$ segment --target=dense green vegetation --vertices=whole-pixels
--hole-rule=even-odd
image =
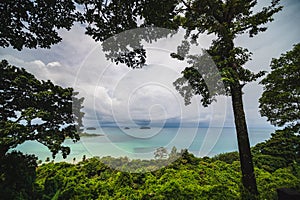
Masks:
[[[64,162],[58,163],[50,163],[39,166],[37,170],[37,178],[35,184],[35,199],[218,199],[241,199],[241,177],[240,166],[237,153],[227,153],[211,158],[197,158],[185,151],[181,151],[181,158],[169,163],[166,167],[160,168],[164,164],[168,163],[169,159],[163,159],[146,161],[138,160],[130,160],[126,158],[113,158],[109,157],[101,158],[96,157],[79,162],[76,165]],[[277,165],[271,160],[267,158],[268,154],[259,153],[255,153],[254,160],[264,160],[266,166],[274,164],[272,169],[258,166],[255,170],[260,195],[260,199],[275,199],[277,194],[275,189],[284,187],[300,189],[300,170],[299,159],[292,162],[288,159],[281,157],[283,165]],[[278,138],[274,137],[264,143],[260,144],[257,148],[265,148]],[[126,167],[133,169],[134,165],[135,173],[126,172]]]
[[[241,171],[238,152],[230,152],[211,157],[198,158],[184,150],[179,153],[174,148],[165,158],[148,160],[131,160],[125,157],[118,158],[108,157],[99,158],[95,157],[88,159],[84,158],[76,164],[61,162],[57,163],[51,162],[42,164],[37,167],[35,157],[15,152],[9,153],[5,161],[7,167],[1,168],[7,171],[8,176],[0,182],[0,194],[5,199],[131,199],[224,199],[244,199],[246,195],[242,195]],[[284,187],[300,190],[300,137],[291,130],[284,129],[275,132],[270,139],[253,147],[252,151],[258,188],[260,194],[259,199],[277,199],[276,189]]]

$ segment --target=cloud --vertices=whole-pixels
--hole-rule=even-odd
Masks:
[[[61,67],[62,65],[58,62],[51,62],[47,64],[47,67]]]
[[[202,124],[214,126],[232,126],[234,122],[231,105],[230,97],[217,97],[218,101],[207,108],[200,106],[200,97],[193,97],[191,105],[185,106],[182,98],[171,83],[181,76],[180,72],[187,66],[187,63],[170,58],[170,53],[175,52],[182,39],[182,32],[174,37],[166,39],[160,39],[157,43],[145,44],[147,51],[147,66],[142,69],[133,70],[123,65],[116,65],[107,60],[100,44],[93,41],[91,37],[84,34],[85,31],[82,26],[77,24],[69,31],[60,31],[63,41],[49,49],[25,49],[19,52],[10,48],[0,49],[0,59],[6,59],[12,64],[24,68],[41,80],[50,80],[64,87],[73,87],[81,96],[85,97],[84,105],[85,121],[86,126],[94,126],[99,122],[103,125],[118,123],[122,125],[151,121],[154,125],[163,122],[169,124],[183,123],[188,124]],[[253,60],[245,65],[253,71],[270,70],[269,65],[272,57],[278,57],[282,53],[292,48],[293,44],[299,42],[299,27],[297,23],[299,19],[299,3],[290,0],[284,2],[285,7],[283,11],[275,16],[275,21],[267,25],[269,27],[267,31],[253,38],[242,36],[236,39],[236,44],[248,48],[253,54]],[[262,87],[256,83],[250,83],[244,87],[244,105],[249,126],[269,126],[265,118],[261,118],[258,111],[258,100],[262,91]],[[213,37],[204,35],[200,37],[200,47],[208,47]],[[199,53],[197,48],[193,50],[195,54]]]
[[[219,98],[219,101],[208,108],[203,108],[200,104],[200,97],[193,97],[192,102],[189,106],[184,106],[184,100],[174,88],[173,83],[177,78],[181,76],[181,72],[187,65],[187,63],[172,59],[169,55],[176,50],[177,45],[182,39],[178,36],[168,40],[161,40],[161,44],[155,44],[147,45],[147,66],[141,69],[133,70],[124,65],[116,65],[106,60],[103,52],[101,46],[95,43],[92,45],[88,42],[87,46],[95,46],[87,52],[83,42],[78,48],[76,58],[80,57],[82,61],[72,65],[73,59],[66,61],[54,55],[62,51],[66,52],[64,56],[72,58],[75,56],[67,50],[75,48],[74,44],[69,40],[63,42],[62,47],[56,47],[52,61],[47,63],[46,60],[39,59],[26,61],[11,55],[4,56],[13,64],[24,67],[31,73],[36,75],[38,79],[46,80],[50,79],[56,84],[66,87],[72,87],[79,92],[79,95],[85,97],[84,105],[85,119],[86,126],[94,126],[99,123],[103,125],[111,124],[124,125],[134,125],[140,122],[149,122],[153,125],[158,125],[162,126],[166,123],[183,125],[188,124],[196,126],[200,123],[208,125],[223,126],[226,116],[226,98]],[[77,33],[69,32],[64,34],[76,35]]]

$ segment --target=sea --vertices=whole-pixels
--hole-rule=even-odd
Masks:
[[[116,127],[107,127],[103,128],[98,128],[94,130],[85,130],[86,133],[94,134],[91,136],[83,136],[79,141],[75,143],[70,139],[65,140],[64,145],[70,147],[71,151],[70,155],[65,159],[59,154],[53,159],[51,154],[47,147],[35,141],[28,141],[16,147],[15,150],[17,150],[27,154],[35,154],[38,158],[40,160],[44,162],[48,157],[56,162],[64,161],[69,162],[77,162],[83,159],[83,157],[89,158],[94,156],[103,157],[107,156],[116,157],[127,157],[130,159],[153,159],[155,150],[160,147],[165,147],[169,153],[174,146],[179,153],[183,149],[188,149],[188,151],[198,157],[202,157],[207,156],[211,157],[218,154],[223,153],[230,152],[238,150],[236,132],[234,127],[224,127],[220,128],[216,127],[202,128],[195,127],[163,128],[152,127],[149,129],[142,129],[138,127],[134,127],[128,129]],[[249,133],[250,145],[253,146],[270,138],[275,129],[270,128],[248,128]]]

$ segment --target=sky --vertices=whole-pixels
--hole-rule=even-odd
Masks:
[[[158,126],[202,126],[233,127],[234,123],[230,97],[219,96],[213,104],[206,108],[202,107],[199,97],[193,97],[190,105],[185,106],[183,99],[171,84],[180,76],[180,72],[189,64],[175,60],[170,57],[170,52],[175,52],[182,39],[182,32],[168,39],[161,39],[156,43],[144,44],[147,51],[147,66],[141,69],[131,69],[124,65],[117,65],[106,59],[100,43],[96,43],[92,38],[84,34],[84,28],[77,23],[70,31],[60,30],[60,35],[63,39],[61,43],[55,45],[50,49],[25,49],[18,51],[11,48],[0,48],[0,59],[6,59],[11,64],[24,68],[41,80],[50,80],[63,87],[72,87],[79,92],[79,97],[85,97],[83,112],[85,112],[84,123],[86,127],[93,126],[139,126],[143,125]],[[273,22],[267,24],[268,30],[251,39],[246,35],[238,37],[235,41],[236,45],[248,48],[253,53],[252,60],[246,64],[246,68],[256,72],[261,70],[270,71],[270,63],[272,58],[277,58],[283,53],[292,49],[293,45],[300,42],[299,26],[300,16],[300,1],[294,0],[286,0],[281,3],[285,6],[280,13],[276,14]],[[268,121],[259,114],[258,101],[263,89],[257,82],[246,84],[243,97],[248,127],[271,127]],[[201,48],[207,48],[213,36],[201,35],[199,43]],[[123,33],[122,38],[130,38],[132,33],[137,33],[134,31]],[[198,49],[194,48],[192,53],[197,53]]]

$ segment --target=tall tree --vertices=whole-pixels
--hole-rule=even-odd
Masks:
[[[261,11],[255,12],[252,10],[257,4],[256,0],[168,0],[163,1],[155,0],[135,0],[125,1],[113,0],[96,3],[92,1],[77,1],[86,7],[85,17],[86,21],[89,25],[87,28],[87,34],[91,35],[97,41],[103,41],[109,37],[129,29],[140,27],[145,27],[150,28],[154,26],[178,30],[179,26],[186,31],[185,39],[178,48],[178,52],[170,55],[181,60],[186,58],[191,66],[187,67],[182,73],[183,77],[174,82],[175,87],[184,97],[187,104],[194,95],[200,95],[203,97],[201,101],[204,106],[210,105],[216,95],[231,95],[239,149],[242,174],[242,182],[247,191],[255,195],[258,195],[256,184],[251,155],[246,121],[243,104],[242,91],[244,85],[249,82],[254,81],[265,73],[264,72],[254,73],[244,67],[245,63],[250,60],[251,54],[246,48],[236,47],[234,39],[238,36],[247,32],[251,38],[259,33],[267,30],[266,23],[273,20],[272,16],[283,8],[279,4],[279,0],[273,0],[269,6],[263,7]],[[215,38],[207,51],[215,63],[223,80],[213,85],[215,89],[209,88],[206,82],[209,78],[213,77],[216,72],[205,69],[210,67],[207,63],[207,56],[196,56],[188,55],[190,44],[196,44],[201,33],[214,34]],[[125,63],[131,67],[142,66],[145,62],[145,53],[140,48],[129,50],[124,54],[115,54],[113,60]],[[145,36],[139,38],[148,41],[151,30]],[[152,37],[164,37],[167,35],[158,35],[153,32]],[[220,89],[220,84],[225,86],[225,90]],[[106,46],[104,50],[110,51]],[[116,49],[111,49],[111,51],[116,51]],[[135,64],[140,61],[139,65]]]
[[[279,126],[283,126],[300,127],[300,84],[299,86],[300,78],[300,43],[297,43],[291,51],[281,55],[281,57],[277,59],[273,59],[271,63],[271,67],[272,71],[260,82],[264,85],[264,90],[262,95],[259,100],[260,104],[260,112],[262,116],[266,116],[268,120],[274,125]]]
[[[253,13],[252,9],[257,3],[257,1],[234,0],[222,1],[217,0],[213,1],[188,1],[184,3],[185,16],[180,21],[183,27],[187,28],[187,35],[191,38],[192,42],[196,40],[199,34],[205,31],[209,34],[215,34],[216,36],[207,52],[211,55],[220,73],[225,87],[225,91],[219,92],[211,93],[204,80],[205,77],[199,72],[198,62],[192,58],[191,67],[187,67],[183,72],[183,77],[174,82],[176,87],[188,102],[193,95],[202,95],[204,98],[203,105],[205,106],[213,101],[215,95],[224,94],[231,95],[232,105],[234,116],[242,174],[242,183],[246,190],[255,196],[258,195],[250,148],[247,126],[243,104],[242,89],[247,82],[254,81],[265,73],[261,72],[255,74],[242,66],[250,59],[251,54],[246,48],[236,47],[233,40],[238,36],[246,32],[252,37],[260,32],[264,31],[268,28],[260,26],[272,20],[273,14],[281,10],[281,7],[277,5],[279,1],[272,1],[271,5],[263,8],[261,12]],[[192,88],[185,87],[187,83]]]
[[[69,148],[62,145],[67,136],[75,142],[80,140],[77,128],[82,125],[82,120],[83,114],[80,110],[82,107],[83,98],[79,99],[75,97],[76,95],[72,88],[63,88],[54,84],[50,81],[40,81],[27,71],[8,64],[6,60],[0,61],[0,150],[0,158],[3,158],[9,149],[16,147],[18,145],[30,140],[35,140],[48,147],[54,156],[60,151],[65,158],[70,152]]]

